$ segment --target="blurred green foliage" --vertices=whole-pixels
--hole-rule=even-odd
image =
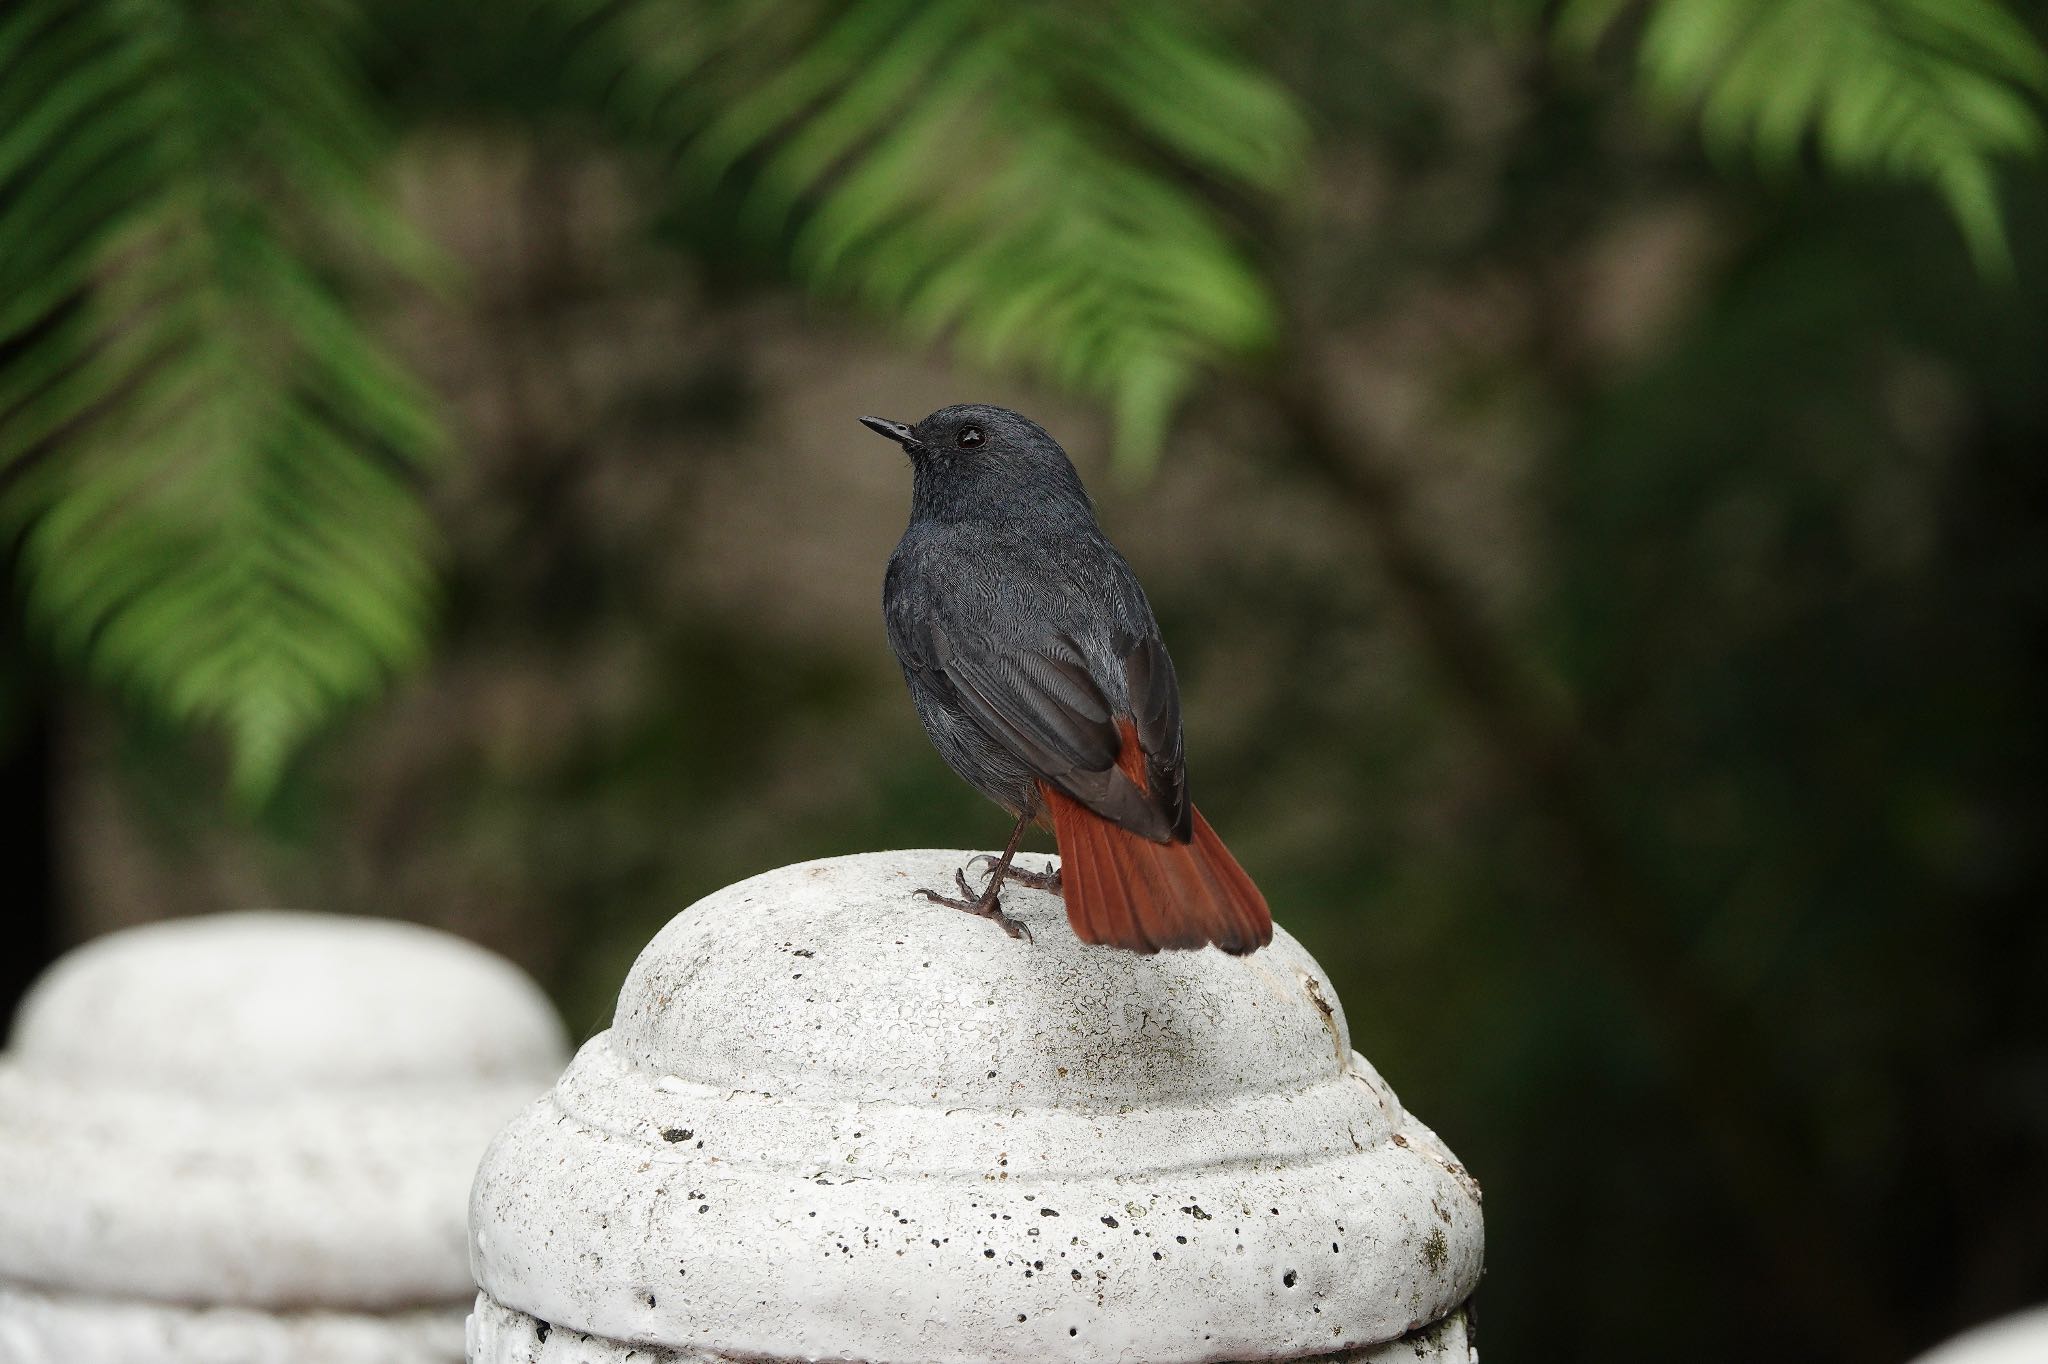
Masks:
[[[3,512],[17,534],[30,607],[62,655],[98,681],[190,726],[216,725],[231,738],[238,786],[267,790],[294,749],[342,705],[379,692],[389,672],[421,660],[429,595],[416,477],[441,440],[431,402],[362,324],[329,275],[397,266],[421,254],[375,181],[384,151],[379,118],[345,54],[361,28],[338,9],[23,0],[0,15],[0,456],[10,475]]]
[[[1996,189],[1999,158],[2037,155],[2043,142],[2038,99],[2048,87],[2048,58],[2025,26],[1995,0],[1899,0],[1844,4],[1834,0],[1660,0],[1644,12],[1638,53],[1642,80],[1649,93],[1677,108],[1695,110],[1709,151],[1729,160],[1747,154],[1769,171],[1784,172],[1813,153],[1837,172],[1881,178],[1919,179],[1938,189],[1966,234],[1981,266],[2001,276],[2011,265]],[[1569,0],[1559,15],[1560,34],[1573,46],[1590,47],[1624,15],[1638,11],[1628,0]]]
[[[573,81],[629,140],[659,149],[668,194],[698,204],[731,187],[737,230],[784,253],[791,273],[822,294],[852,296],[920,337],[948,336],[989,367],[1028,366],[1114,407],[1125,458],[1142,466],[1155,457],[1173,409],[1202,368],[1268,347],[1274,327],[1271,302],[1222,206],[1271,198],[1297,182],[1305,133],[1295,101],[1264,72],[1217,44],[1215,26],[1199,8],[1153,0],[1104,5],[991,5],[975,0],[869,0],[865,3],[694,6],[685,25],[670,0],[615,4],[552,0],[548,16],[563,21],[565,64]]]
[[[959,0],[538,0],[517,6],[366,6],[343,0],[258,10],[220,0],[19,0],[0,24],[0,463],[17,468],[4,510],[19,529],[29,607],[73,666],[166,716],[225,732],[242,792],[261,796],[313,728],[421,657],[430,601],[423,520],[410,490],[441,441],[432,405],[363,326],[362,288],[426,262],[377,176],[387,129],[421,112],[365,81],[363,68],[423,31],[443,40],[399,78],[436,89],[439,113],[579,108],[658,161],[661,191],[686,212],[729,209],[733,228],[821,294],[851,296],[921,336],[944,336],[991,367],[1024,365],[1112,406],[1124,463],[1141,470],[1158,455],[1175,408],[1203,372],[1271,351],[1278,320],[1256,258],[1300,188],[1310,111],[1242,44],[1248,14],[1163,0],[1005,6]],[[1484,6],[1582,49],[1619,23],[1639,24],[1642,83],[1658,99],[1695,106],[1709,144],[1781,166],[1812,152],[1841,172],[1928,181],[1943,193],[1988,269],[2009,260],[1994,184],[1997,158],[2037,151],[2043,52],[1997,0],[1576,0],[1557,9]]]

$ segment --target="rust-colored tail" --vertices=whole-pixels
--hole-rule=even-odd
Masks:
[[[1271,942],[1272,922],[1266,900],[1198,811],[1193,811],[1191,842],[1158,844],[1123,829],[1048,785],[1041,783],[1061,855],[1062,891],[1071,925],[1083,942],[1113,946],[1147,954],[1163,949],[1191,949],[1213,944],[1234,955],[1248,954]]]

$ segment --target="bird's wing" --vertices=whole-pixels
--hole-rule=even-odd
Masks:
[[[1171,659],[1156,632],[1146,636],[1125,656],[1123,664],[1137,746],[1146,758],[1147,775],[1146,788],[1172,820],[1174,838],[1186,842],[1192,831],[1187,785],[1181,711],[1177,680]]]
[[[1145,636],[1122,653],[1123,687],[1105,687],[1090,670],[1083,650],[1069,636],[1055,635],[1030,648],[965,648],[941,626],[927,626],[928,651],[922,662],[945,678],[963,706],[989,735],[1043,778],[1118,826],[1155,841],[1186,840],[1191,828],[1186,789],[1178,694],[1171,662],[1156,635]],[[1111,691],[1128,692],[1130,709],[1122,713],[1110,698]]]

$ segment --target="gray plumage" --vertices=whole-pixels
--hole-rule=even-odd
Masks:
[[[1186,842],[1191,836],[1180,709],[1174,671],[1144,592],[1125,560],[1102,533],[1089,498],[1064,450],[1041,426],[1014,412],[990,405],[942,408],[913,427],[864,418],[868,426],[901,442],[913,461],[912,519],[888,564],[883,599],[887,631],[929,738],[954,771],[1014,816],[1041,813],[1037,781],[1046,780],[1112,822],[1155,843]],[[1120,721],[1134,729],[1145,763],[1142,787],[1119,768]]]

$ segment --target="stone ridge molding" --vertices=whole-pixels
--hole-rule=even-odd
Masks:
[[[1144,957],[1078,943],[1055,895],[1012,887],[1004,902],[1035,934],[1028,944],[909,892],[946,883],[967,852],[875,853],[783,867],[710,895],[666,925],[630,970],[611,1029],[588,1042],[554,1089],[503,1128],[480,1165],[471,1201],[471,1260],[480,1289],[468,1339],[472,1364],[833,1359],[889,1364],[1006,1364],[1010,1361],[1470,1360],[1463,1310],[1482,1272],[1483,1230],[1478,1183],[1352,1047],[1340,1002],[1320,966],[1286,933],[1247,959],[1209,950]]]
[[[809,1360],[775,1359],[758,1355],[743,1356],[689,1347],[665,1348],[629,1344],[559,1328],[498,1304],[481,1294],[469,1322],[469,1357],[511,1364],[812,1364]],[[1458,1309],[1443,1319],[1389,1342],[1302,1359],[1298,1364],[1476,1364],[1477,1355],[1464,1309]],[[1262,1360],[1218,1361],[1222,1364],[1262,1364]]]
[[[461,1328],[444,1305],[384,1313],[325,1311],[280,1311],[228,1306],[194,1306],[72,1295],[50,1290],[0,1285],[0,1360],[7,1364],[143,1364],[147,1361],[203,1361],[214,1364],[444,1364],[460,1358]]]

